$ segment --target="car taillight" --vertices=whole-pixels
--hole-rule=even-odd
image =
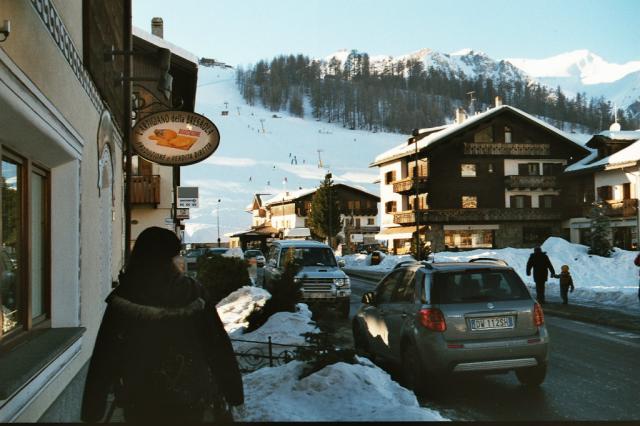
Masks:
[[[544,323],[544,316],[542,308],[539,303],[535,303],[534,308],[534,325],[537,326],[542,326]]]
[[[439,309],[433,308],[428,308],[424,309],[421,309],[418,314],[418,318],[421,325],[430,330],[441,332],[444,332],[446,329],[446,324],[445,319],[443,313]]]

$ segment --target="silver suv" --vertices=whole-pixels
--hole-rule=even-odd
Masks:
[[[382,279],[374,291],[363,294],[363,304],[352,321],[355,349],[362,354],[389,360],[400,365],[401,379],[407,387],[419,393],[433,389],[432,385],[448,374],[465,372],[496,373],[514,371],[522,384],[536,386],[544,381],[547,369],[549,337],[545,326],[542,308],[531,296],[527,288],[515,271],[504,262],[491,259],[478,259],[468,263],[438,263],[412,262],[399,265]]]
[[[274,283],[282,274],[286,257],[290,253],[301,268],[294,279],[302,283],[302,302],[309,304],[328,304],[334,306],[345,319],[349,316],[351,290],[349,277],[339,268],[343,265],[337,262],[333,252],[328,245],[316,241],[302,240],[282,240],[274,242],[268,253],[264,270],[264,288],[272,292]]]

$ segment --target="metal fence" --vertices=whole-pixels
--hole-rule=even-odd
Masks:
[[[309,344],[304,345],[273,342],[270,335],[267,341],[259,341],[239,339],[231,339],[232,342],[249,343],[254,345],[242,351],[235,349],[234,352],[237,358],[239,367],[242,373],[247,373],[252,372],[267,366],[271,367],[283,365],[295,359],[299,359],[302,350],[319,353],[327,349],[327,336],[325,332],[311,335],[304,337]]]

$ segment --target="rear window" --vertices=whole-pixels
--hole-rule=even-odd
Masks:
[[[511,270],[474,270],[470,271],[442,272],[433,274],[432,303],[444,304],[510,300],[529,299],[530,295],[527,289],[515,272]]]

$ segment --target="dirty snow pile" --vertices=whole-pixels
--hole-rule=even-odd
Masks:
[[[299,380],[305,363],[294,361],[275,367],[264,367],[243,376],[245,404],[233,411],[236,421],[433,421],[446,420],[438,412],[420,407],[414,394],[393,381],[389,375],[365,358],[358,358],[358,364],[337,363],[326,367],[317,372]],[[235,352],[240,353],[253,349],[264,350],[264,345],[256,342],[265,342],[271,337],[275,354],[284,349],[294,352],[292,347],[280,347],[274,344],[305,345],[303,334],[309,332],[320,332],[311,319],[312,315],[306,304],[298,304],[296,313],[280,312],[272,315],[262,327],[250,333],[242,334],[248,323],[247,318],[253,310],[261,308],[271,296],[261,288],[246,286],[232,293],[217,305],[218,312],[233,341]]]
[[[392,380],[389,375],[365,358],[358,358],[358,364],[336,363],[300,380],[298,378],[302,372],[305,363],[296,361],[274,368],[263,368],[243,377],[245,390],[250,390],[245,397],[244,407],[235,411],[235,419],[243,421],[439,421],[446,420],[438,412],[420,407],[413,392],[402,387]]]
[[[609,258],[588,254],[589,247],[578,244],[574,244],[557,237],[550,237],[541,246],[543,251],[547,253],[556,272],[560,274],[560,267],[565,264],[569,266],[575,287],[575,291],[569,295],[571,300],[590,305],[605,305],[609,307],[633,310],[638,310],[637,296],[638,288],[638,268],[633,264],[637,253],[616,248]],[[516,271],[528,286],[535,287],[532,276],[526,276],[526,265],[532,249],[503,248],[505,249],[479,249],[461,252],[436,252],[435,262],[458,262],[483,257],[503,259]],[[344,257],[347,268],[388,272],[396,263],[412,258],[409,256],[386,256],[379,266],[366,266],[369,261],[366,255],[350,255]],[[552,301],[559,301],[559,280],[551,277],[547,282],[547,293]]]

